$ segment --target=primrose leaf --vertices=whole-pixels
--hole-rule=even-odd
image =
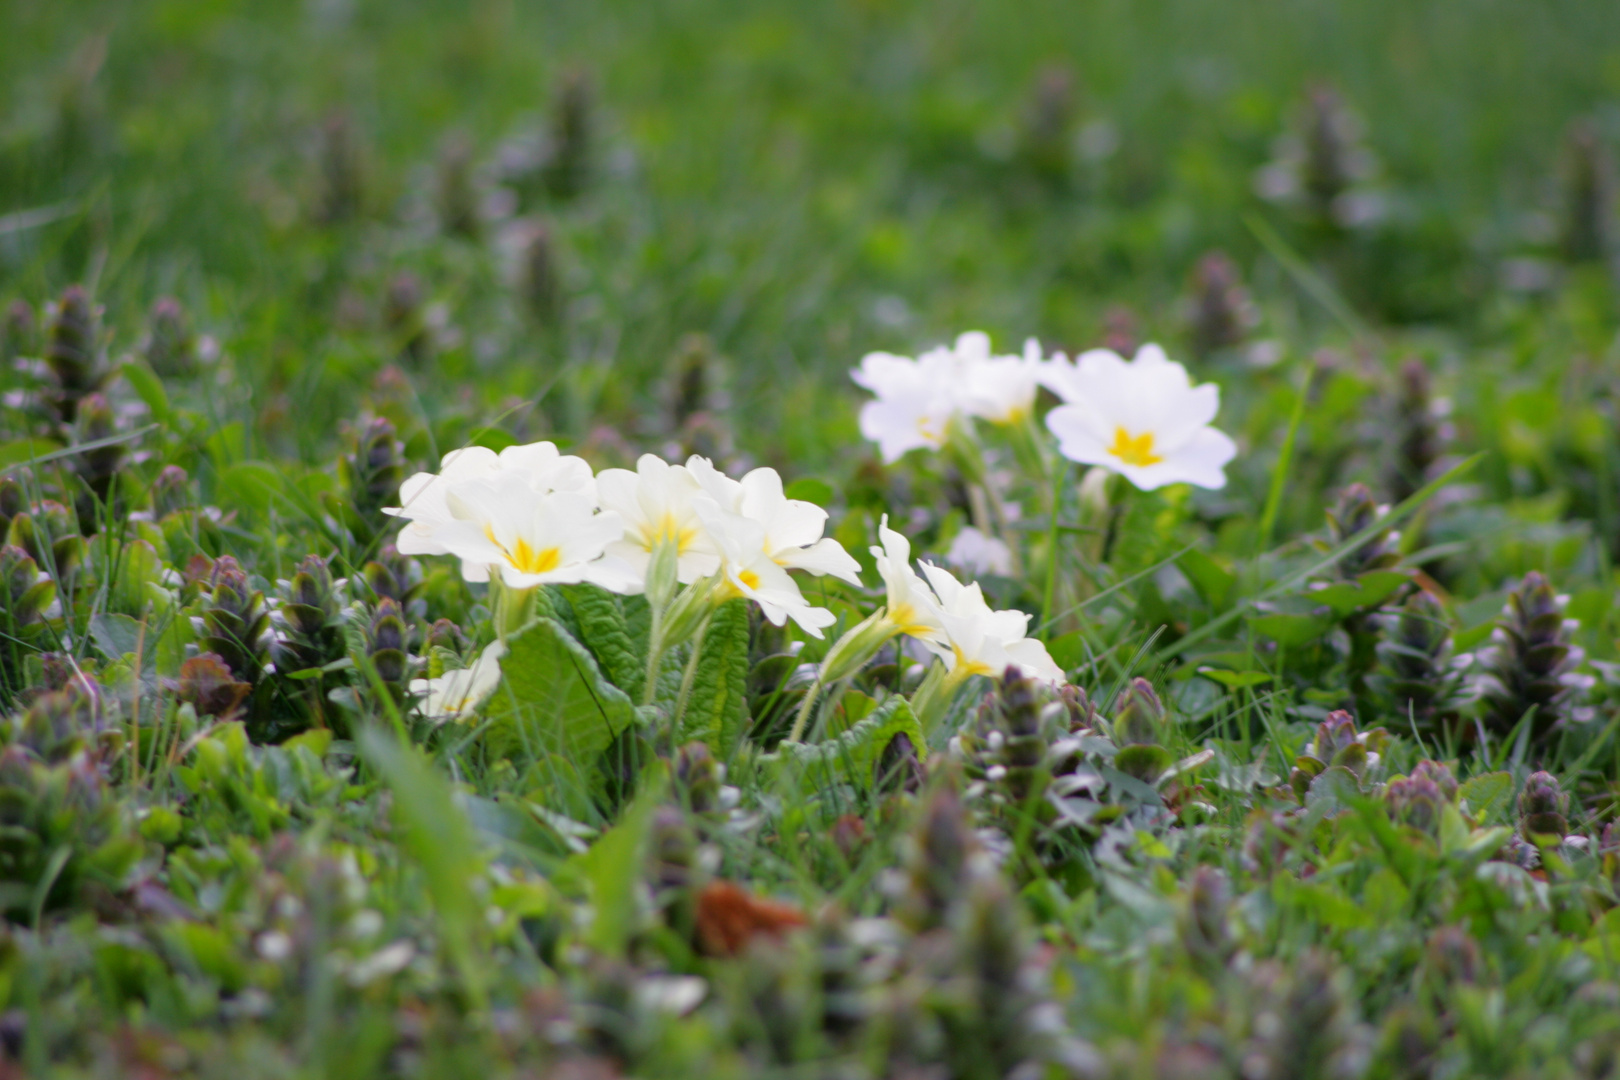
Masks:
[[[559,590],[573,611],[583,643],[593,654],[610,680],[632,698],[639,698],[645,677],[645,653],[636,647],[620,598],[600,587],[590,584],[562,585]]]
[[[698,739],[706,742],[724,759],[729,757],[746,724],[746,682],[749,669],[749,616],[747,602],[739,598],[724,603],[713,614],[703,640],[693,683],[681,721],[682,737],[688,740]]]
[[[490,725],[486,736],[495,752],[508,754],[520,752],[534,759],[545,753],[560,753],[576,761],[594,760],[620,733],[635,722],[635,709],[630,697],[603,676],[595,658],[554,619],[542,617],[507,639],[508,653],[501,661],[502,681],[483,710]]]
[[[856,723],[836,738],[822,743],[809,744],[784,742],[764,760],[798,770],[802,789],[811,792],[851,781],[861,787],[869,787],[875,780],[875,770],[882,753],[896,735],[906,734],[921,759],[928,753],[924,733],[907,700],[898,694],[885,700],[874,712]]]

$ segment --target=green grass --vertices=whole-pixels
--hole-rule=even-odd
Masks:
[[[1601,4],[1412,3],[713,3],[14,3],[0,17],[0,301],[22,301],[37,324],[76,282],[98,303],[110,409],[61,423],[41,329],[6,338],[0,419],[0,511],[7,523],[0,628],[0,1076],[1608,1076],[1620,1042],[1616,555],[1620,555],[1615,186],[1600,174],[1596,212],[1580,217],[1578,121],[1613,155],[1620,126],[1620,11]],[[915,655],[891,645],[805,710],[807,746],[784,742],[829,642],[874,612],[882,593],[819,579],[804,592],[839,618],[824,642],[722,608],[700,640],[655,656],[648,603],[569,585],[517,600],[462,581],[453,558],[390,556],[398,481],[450,449],[547,439],[603,467],[700,451],[731,471],[771,464],[864,565],[883,513],[936,561],[980,510],[983,451],[1025,573],[981,582],[994,607],[1025,610],[1080,695],[978,679],[941,698]],[[884,466],[860,436],[850,368],[879,348],[912,356],[971,327],[1065,351],[1156,340],[1222,393],[1218,423],[1240,443],[1223,491],[1106,489],[1106,506],[988,424],[964,447]],[[1334,86],[1364,125],[1382,217],[1352,229],[1259,196],[1256,180],[1315,87]],[[589,87],[587,173],[577,193],[499,167],[554,126],[565,85]],[[511,646],[500,690],[465,723],[430,724],[404,683],[461,666],[499,635]],[[1199,349],[1194,267],[1212,249],[1230,254],[1255,316],[1237,342]],[[170,295],[207,342],[193,371],[171,370],[149,346],[153,302]],[[465,147],[473,228],[446,228],[444,162]],[[295,610],[292,579],[311,554],[342,580]],[[279,644],[271,673],[230,635],[263,617]],[[1567,258],[1569,222],[1586,220],[1606,258]],[[538,284],[523,244],[541,228],[549,241]],[[1538,676],[1571,686],[1553,701],[1514,681]],[[389,296],[407,276],[420,296],[389,319]],[[352,177],[352,204],[334,214],[333,173]]]

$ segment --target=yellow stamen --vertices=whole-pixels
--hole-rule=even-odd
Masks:
[[[760,584],[760,578],[756,573],[748,569],[743,569],[737,575],[738,579],[746,586],[750,589],[758,590]]]
[[[525,538],[519,537],[510,549],[496,538],[492,527],[486,525],[484,532],[487,538],[501,550],[510,564],[521,573],[530,574],[542,574],[555,569],[560,565],[561,558],[560,547],[549,547],[536,551]]]
[[[1107,451],[1125,464],[1140,467],[1150,466],[1162,462],[1165,458],[1154,453],[1154,435],[1150,431],[1134,437],[1122,426],[1117,426],[1114,444]]]
[[[957,662],[949,675],[956,680],[960,680],[974,674],[987,675],[992,675],[996,674],[989,665],[980,661],[969,661],[964,654],[960,647],[953,643],[952,648]]]
[[[900,633],[918,637],[932,637],[935,631],[931,625],[922,621],[913,606],[904,602],[890,607],[888,614],[889,621],[898,628]]]
[[[650,551],[663,541],[674,541],[678,555],[684,554],[689,550],[696,538],[696,529],[691,527],[682,527],[673,514],[666,513],[654,524],[644,524],[641,530],[642,544]]]

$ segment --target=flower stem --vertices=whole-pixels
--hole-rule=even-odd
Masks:
[[[652,703],[656,692],[657,677],[663,652],[662,613],[658,607],[651,607],[647,662],[641,705],[648,705]]]
[[[818,670],[817,678],[807,692],[795,719],[786,741],[791,742],[800,742],[807,724],[823,686],[823,676]]]
[[[1060,462],[1055,472],[1051,493],[1050,519],[1047,534],[1047,564],[1041,616],[1043,621],[1040,631],[1041,640],[1049,641],[1055,626],[1054,608],[1060,558],[1058,543],[1058,530],[1064,485],[1068,474],[1067,460]]]

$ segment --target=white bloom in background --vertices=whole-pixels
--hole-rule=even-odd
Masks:
[[[860,586],[859,566],[838,541],[823,536],[828,515],[824,509],[806,501],[787,499],[777,470],[766,467],[751,470],[739,481],[727,477],[703,457],[693,456],[686,465],[707,495],[722,509],[760,525],[762,550],[781,568],[802,570],[817,575],[830,575]]]
[[[677,579],[686,585],[714,573],[721,563],[717,551],[696,513],[692,501],[702,490],[689,468],[668,463],[648,453],[638,460],[637,470],[607,469],[597,475],[597,490],[603,510],[617,513],[623,522],[623,536],[608,545],[608,554],[623,560],[643,582],[655,547],[665,540],[677,545]]]
[[[426,696],[420,708],[427,719],[436,723],[458,719],[471,712],[494,692],[501,679],[500,661],[508,651],[504,642],[496,641],[487,646],[468,668],[445,672],[440,678],[412,680],[409,687],[412,693]]]
[[[537,492],[566,491],[581,493],[594,502],[594,482],[590,465],[579,457],[562,455],[551,441],[510,447],[498,453],[475,445],[450,452],[441,459],[440,473],[416,473],[404,481],[400,488],[401,507],[384,509],[385,513],[407,519],[396,544],[401,554],[440,555],[449,553],[436,537],[438,529],[453,519],[446,498],[452,487],[463,480],[488,479],[507,471],[520,476]]]
[[[1082,354],[1075,365],[1057,364],[1045,373],[1045,383],[1066,402],[1048,413],[1046,423],[1059,440],[1061,453],[1072,461],[1105,467],[1120,473],[1143,491],[1182,481],[1217,490],[1226,483],[1223,467],[1236,455],[1236,446],[1226,434],[1210,426],[1219,408],[1219,388],[1212,383],[1193,387],[1183,366],[1168,360],[1160,346],[1144,345],[1129,363],[1110,350],[1092,350]]]
[[[1039,341],[1033,338],[1026,340],[1023,355],[990,356],[990,338],[980,333],[969,333],[958,338],[957,352],[963,361],[962,380],[957,395],[964,413],[1001,425],[1018,424],[1033,412],[1038,388],[1047,369],[1065,360],[1060,354],[1051,361],[1044,359]],[[963,343],[971,338],[976,339],[971,350],[964,350]]]
[[[966,526],[960,530],[954,539],[945,557],[946,562],[975,577],[991,574],[1005,576],[1011,573],[1011,550],[1003,540],[989,536],[972,526]]]
[[[608,546],[624,536],[623,518],[611,511],[598,513],[591,498],[578,491],[537,492],[527,476],[515,469],[491,477],[458,481],[446,492],[446,505],[452,519],[436,527],[434,540],[445,552],[461,558],[463,578],[470,581],[487,581],[493,568],[507,586],[521,590],[544,584],[591,582],[616,591],[632,590],[639,581],[621,560],[603,557]]]
[[[1064,675],[1040,641],[1026,636],[1029,614],[1014,610],[995,611],[989,607],[978,584],[963,585],[948,570],[923,562],[922,569],[939,600],[937,611],[943,630],[943,640],[927,641],[929,648],[942,658],[953,678],[961,679],[974,674],[998,676],[1010,665],[1018,667],[1026,676],[1061,683]]]
[[[891,464],[913,448],[941,449],[945,444],[951,426],[960,411],[955,391],[962,377],[955,357],[949,349],[935,349],[915,359],[878,352],[868,354],[850,376],[859,385],[876,395],[875,400],[863,404],[858,422],[863,437],[878,443],[885,462]]]
[[[874,546],[869,549],[886,586],[886,619],[897,631],[927,642],[939,642],[945,639],[937,599],[927,584],[911,566],[909,539],[888,527],[886,514],[881,521],[879,533],[882,547]]]
[[[708,536],[721,552],[720,571],[733,592],[757,603],[773,624],[780,626],[790,617],[807,632],[818,638],[823,637],[822,628],[836,623],[836,616],[827,609],[813,606],[805,598],[791,575],[773,559],[764,542],[765,530],[759,523],[726,510],[711,498],[701,497],[695,500],[695,507]]]

